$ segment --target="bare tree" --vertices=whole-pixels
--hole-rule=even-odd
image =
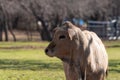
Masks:
[[[5,41],[8,41],[8,29],[12,35],[14,39],[15,42],[16,40],[15,36],[12,30],[12,26],[10,25],[9,18],[10,17],[7,11],[11,9],[7,9],[7,7],[10,7],[9,3],[6,7],[5,5],[7,2],[6,1],[2,1],[1,4],[1,6],[4,18],[4,21],[3,25],[4,23],[3,29],[5,33]]]
[[[52,29],[56,27],[57,25],[61,25],[62,23],[65,19],[69,19],[71,20],[74,18],[81,18],[85,20],[91,19],[94,20],[107,20],[108,17],[119,16],[120,12],[120,8],[119,4],[120,0],[83,0],[0,0],[0,4],[1,2],[3,5],[3,11],[2,9],[0,13],[2,18],[3,17],[5,16],[5,20],[2,21],[7,21],[4,23],[8,25],[3,28],[6,28],[5,30],[7,30],[7,27],[8,26],[8,30],[11,30],[11,34],[13,35],[14,40],[16,40],[15,38],[15,34],[13,34],[12,29],[14,28],[19,29],[26,30],[28,35],[29,35],[28,37],[31,41],[32,37],[32,33],[31,33],[33,29],[39,31],[40,35],[43,41],[44,40],[51,40],[51,36],[50,34]],[[37,22],[40,21],[41,21],[42,25],[42,27],[37,26]],[[0,30],[4,31],[3,30],[2,27]],[[2,34],[1,32],[0,36]]]
[[[2,6],[0,4],[0,41],[2,41],[2,34],[3,28],[4,24],[3,26],[4,22],[4,16]]]
[[[8,28],[6,24],[6,20],[5,11],[4,11],[2,3],[0,5],[0,41],[2,41],[2,34],[4,30],[5,34],[5,41],[8,41],[8,30],[7,32]]]

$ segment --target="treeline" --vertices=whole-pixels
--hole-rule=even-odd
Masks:
[[[51,40],[51,38],[50,31],[55,27],[58,25],[61,25],[64,20],[70,20],[74,18],[81,18],[85,20],[91,20],[89,19],[96,20],[108,20],[110,16],[111,17],[116,17],[120,15],[120,4],[119,6],[120,0],[0,0],[0,41],[3,41],[2,36],[3,30],[5,33],[5,40],[8,41],[8,30],[10,31],[13,36],[15,42],[16,40],[16,39],[15,35],[12,30],[14,29],[18,29],[25,30],[29,32],[33,30],[35,30],[39,32],[42,39],[43,40]],[[41,26],[37,24],[38,22],[39,21],[40,21],[42,25]]]

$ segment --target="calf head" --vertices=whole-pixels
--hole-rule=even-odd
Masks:
[[[64,25],[60,28],[55,28],[54,30],[54,34],[53,38],[51,42],[45,50],[45,52],[48,56],[53,57],[55,56],[59,58],[69,57],[70,54],[72,49],[74,46],[73,41],[74,43],[73,38],[76,34],[74,30],[75,26],[73,25],[71,25],[73,24],[69,22],[65,22],[65,24],[62,24]]]

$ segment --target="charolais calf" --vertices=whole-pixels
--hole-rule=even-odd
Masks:
[[[54,34],[53,38],[51,42],[45,50],[46,55],[50,56],[51,57],[56,57],[62,60],[63,61],[64,71],[66,76],[66,80],[104,80],[105,77],[107,73],[108,65],[108,56],[106,52],[106,50],[102,42],[98,36],[93,32],[87,31],[88,30],[82,31],[80,31],[82,30],[71,23],[72,22],[67,21],[60,27],[58,27],[54,29]]]

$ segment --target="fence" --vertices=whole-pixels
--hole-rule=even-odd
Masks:
[[[95,32],[100,38],[107,39],[119,39],[120,37],[119,38],[120,34],[120,25],[118,25],[116,20],[111,20],[113,21],[88,21],[88,30]]]

